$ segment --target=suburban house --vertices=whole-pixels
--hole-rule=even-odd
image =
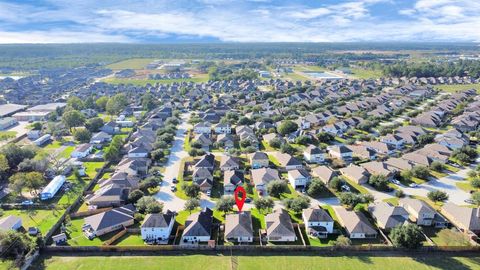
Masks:
[[[193,182],[194,182],[200,186],[201,191],[205,192],[210,191],[213,185],[213,175],[211,170],[206,168],[201,167],[199,168],[195,168],[193,172],[192,177]]]
[[[357,157],[360,159],[365,159],[372,160],[376,159],[377,155],[376,151],[369,148],[363,145],[349,145],[345,147],[349,148],[352,152],[352,156]]]
[[[363,184],[367,182],[370,176],[370,175],[367,170],[362,167],[356,165],[350,164],[349,166],[342,168],[339,170],[341,174],[349,180],[350,180],[358,184]]]
[[[293,188],[295,189],[299,187],[303,187],[304,188],[310,183],[311,177],[308,171],[307,171],[303,169],[297,170],[299,169],[294,169],[296,170],[292,170],[288,171],[288,179]]]
[[[209,151],[211,144],[212,146],[212,141],[209,136],[203,133],[199,133],[201,134],[196,134],[193,139],[192,142],[200,144],[202,149],[205,151]]]
[[[376,141],[364,141],[360,143],[362,144],[362,145],[373,150],[379,154],[388,155],[390,155],[394,153],[395,151],[395,147],[390,144],[384,142]]]
[[[290,216],[286,210],[282,209],[276,209],[274,212],[265,216],[266,227],[267,241],[276,242],[293,242],[297,239],[296,235]]]
[[[393,206],[386,202],[381,202],[372,206],[368,207],[368,210],[376,221],[380,229],[389,230],[397,226],[402,225],[407,222],[409,218],[409,214],[403,207],[399,206]]]
[[[390,158],[386,160],[385,163],[386,164],[388,169],[392,171],[397,171],[410,170],[413,168],[413,164],[407,160],[400,158]]]
[[[426,167],[430,166],[433,161],[432,158],[426,156],[415,152],[409,152],[411,153],[404,154],[402,157],[402,159],[406,160],[414,164],[422,166],[426,166]]]
[[[216,142],[217,144],[222,146],[225,148],[233,148],[234,146],[234,137],[230,134],[219,134],[218,136],[217,134]]]
[[[112,209],[101,213],[86,217],[84,220],[85,225],[88,226],[88,230],[91,235],[96,236],[100,236],[110,232],[114,231],[130,226],[134,224],[134,219],[135,207],[131,204],[129,204],[124,206]]]
[[[185,224],[185,228],[183,232],[182,237],[181,244],[193,244],[201,242],[206,242],[210,240],[211,236],[211,232],[213,220],[213,211],[208,208],[204,208],[201,212],[193,213],[186,219]]]
[[[162,213],[157,213],[153,214],[147,214],[145,217],[143,222],[141,226],[141,233],[142,239],[146,242],[156,242],[163,243],[167,244],[175,222],[175,216],[171,213],[164,214]]]
[[[378,233],[376,229],[372,226],[368,220],[362,212],[349,211],[342,207],[335,207],[334,209],[337,216],[340,224],[344,227],[347,233],[349,238],[355,239],[372,238],[376,238]]]
[[[112,135],[116,134],[120,132],[120,127],[114,121],[110,121],[110,122],[105,123],[101,129],[100,130],[108,134]]]
[[[318,207],[316,208],[308,208],[303,210],[302,214],[302,218],[304,222],[307,234],[316,237],[322,238],[326,238],[329,234],[333,233],[334,224],[334,220],[332,218],[324,209]]]
[[[242,243],[247,242],[253,242],[253,231],[252,220],[250,211],[242,211],[235,214],[227,214],[225,218],[225,241],[232,242]]]
[[[16,231],[20,229],[22,226],[22,220],[21,218],[17,216],[9,215],[10,216],[6,216],[0,219],[0,231],[16,230]]]
[[[240,171],[236,170],[230,170],[224,172],[224,194],[229,194],[233,193],[237,186],[242,185],[244,181],[244,173]]]
[[[231,128],[230,124],[226,123],[219,123],[214,126],[214,132],[217,134],[230,134],[231,132]]]
[[[199,134],[210,134],[211,132],[211,123],[209,122],[201,122],[196,124],[195,124],[193,129],[194,133]]]
[[[71,157],[74,158],[84,158],[90,154],[93,149],[93,145],[89,143],[84,143],[75,148],[73,152],[72,150]]]
[[[225,155],[224,154],[221,158],[220,165],[220,170],[224,171],[233,170],[238,170],[239,168],[239,163],[237,159],[237,158],[231,156]]]
[[[393,146],[397,149],[402,149],[404,146],[405,142],[403,138],[402,137],[395,134],[388,134],[380,138],[380,142],[382,142]]]
[[[17,124],[18,123],[16,119],[12,117],[7,117],[5,118],[1,118],[0,121],[0,130],[5,130]]]
[[[249,158],[250,164],[252,169],[256,169],[266,167],[270,166],[269,165],[269,159],[267,154],[263,152],[254,152],[248,156]]]
[[[213,154],[209,153],[200,158],[194,165],[194,168],[206,168],[212,170],[214,169],[215,161],[215,157]]]
[[[420,226],[432,226],[436,228],[444,228],[448,226],[449,222],[445,218],[435,211],[432,207],[422,200],[415,199],[409,198],[403,198],[399,200],[399,205],[403,207],[409,214],[409,219],[413,222]]]
[[[260,194],[266,194],[267,188],[268,183],[275,180],[280,180],[279,174],[277,170],[276,169],[268,168],[261,168],[257,169],[252,169],[251,172],[252,180],[255,186],[255,187]]]
[[[333,145],[335,146],[330,146],[327,148],[329,153],[330,157],[338,159],[345,161],[349,161],[352,160],[353,154],[353,153],[349,148],[344,145]]]
[[[317,147],[313,145],[309,145],[304,151],[303,154],[306,161],[310,163],[323,163],[325,160],[325,154]]]
[[[367,170],[369,174],[374,175],[382,175],[386,177],[388,179],[393,179],[394,174],[398,170],[393,169],[386,164],[387,163],[376,161],[370,161],[372,162],[368,162],[360,164],[360,166]]]
[[[277,152],[276,157],[281,167],[288,171],[291,170],[295,170],[302,169],[303,167],[302,163],[297,159],[289,154]]]
[[[318,178],[324,183],[327,185],[329,185],[328,184],[332,178],[336,176],[336,172],[330,168],[326,166],[320,165],[322,166],[318,166],[312,169],[312,174],[313,176]]]
[[[471,232],[476,233],[480,233],[480,208],[472,208],[459,206],[450,202],[446,202],[441,209],[441,213],[448,219],[456,226],[466,233]]]
[[[112,140],[112,135],[109,134],[103,131],[101,131],[96,133],[91,137],[90,142],[90,144],[99,145],[106,143]]]

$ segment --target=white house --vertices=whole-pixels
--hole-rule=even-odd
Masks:
[[[149,151],[149,150],[142,145],[135,147],[129,150],[127,156],[130,158],[144,158],[148,157]]]
[[[388,144],[393,146],[397,149],[402,149],[404,145],[405,142],[402,137],[399,136],[394,134],[390,134],[386,135],[381,138],[380,137],[380,141]]]
[[[226,123],[220,123],[216,125],[215,124],[214,130],[216,134],[231,134],[231,128],[230,124]]]
[[[201,123],[197,123],[194,127],[194,133],[199,134],[210,134],[211,130],[211,123],[209,122],[199,122]]]
[[[325,160],[325,154],[317,147],[313,145],[309,145],[304,151],[303,154],[306,161],[310,163],[323,163]]]
[[[52,180],[50,182],[41,192],[40,194],[40,198],[41,200],[45,200],[53,198],[58,191],[62,186],[65,183],[66,179],[64,175],[58,175]]]
[[[93,148],[93,145],[88,143],[87,143],[79,145],[71,154],[71,157],[74,158],[84,158],[90,154]]]
[[[310,235],[322,238],[326,237],[333,232],[334,225],[334,221],[326,211],[320,208],[309,208],[303,210],[302,214],[302,218],[304,222],[306,229],[307,234]]]
[[[343,145],[335,145],[333,146],[329,146],[328,149],[329,155],[333,158],[342,159],[340,160],[348,161],[352,159],[353,155],[353,151],[347,147]]]
[[[305,170],[301,169],[299,170],[292,170],[288,171],[288,179],[293,188],[302,187],[306,187],[310,181],[311,177],[309,173]]]
[[[143,224],[141,226],[141,233],[142,239],[146,242],[152,242],[163,243],[167,244],[169,239],[175,222],[175,218],[173,214],[169,213],[167,214],[157,213],[155,214],[148,214],[145,216]]]

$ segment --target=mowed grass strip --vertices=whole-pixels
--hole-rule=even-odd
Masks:
[[[319,256],[240,256],[237,259],[236,269],[260,269],[264,270],[299,269],[356,270],[362,269],[377,270],[387,269],[392,270],[419,270],[448,269],[452,270],[461,269],[480,269],[480,257],[455,257],[439,256],[417,257],[384,257],[350,256],[327,257]],[[35,270],[43,269],[50,270],[74,269],[79,270],[107,270],[112,269],[133,270],[140,269],[144,270],[157,269],[167,270],[194,269],[226,269],[232,269],[232,261],[230,256],[220,255],[216,256],[206,255],[185,255],[183,256],[154,256],[122,257],[118,256],[78,257],[59,256],[55,257],[42,258],[30,269]]]

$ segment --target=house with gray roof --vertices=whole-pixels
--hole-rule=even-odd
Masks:
[[[448,226],[449,222],[429,205],[425,201],[416,199],[408,198],[403,198],[399,200],[399,205],[403,207],[409,214],[409,219],[413,222],[420,226],[432,226],[436,228],[444,228]]]
[[[131,204],[129,204],[124,206],[112,209],[101,213],[86,217],[83,222],[89,227],[89,232],[94,236],[100,236],[110,232],[114,231],[130,226],[134,224],[134,219],[135,207]]]
[[[261,168],[257,169],[252,169],[251,172],[252,180],[255,186],[255,187],[260,194],[266,194],[267,185],[272,181],[276,180],[280,180],[279,174],[277,170],[276,169],[268,168]]]
[[[334,221],[330,215],[324,209],[317,207],[313,208],[307,208],[302,211],[302,219],[305,225],[306,230],[307,234],[316,237],[322,238],[326,238],[329,234],[333,233],[334,225]]]
[[[155,213],[153,214],[147,214],[145,217],[143,222],[141,226],[141,233],[142,239],[146,242],[168,243],[175,221],[175,216],[171,213],[165,213],[167,214],[159,213]]]
[[[253,228],[251,215],[250,211],[243,211],[238,213],[232,214],[227,214],[225,218],[225,237],[224,237],[226,241],[231,242],[244,243],[253,242]]]
[[[276,242],[293,242],[297,239],[296,235],[290,216],[286,210],[282,209],[276,209],[274,212],[265,216],[266,228],[266,233],[267,241]]]
[[[22,220],[20,217],[12,215],[8,215],[0,219],[0,231],[17,230],[19,230],[22,226]]]
[[[349,238],[355,239],[372,238],[376,238],[378,234],[377,230],[373,227],[366,217],[362,212],[350,211],[342,207],[334,207],[334,210],[338,218],[339,222],[345,229]]]
[[[368,207],[368,210],[376,221],[380,229],[389,230],[393,228],[404,224],[408,221],[409,215],[407,211],[403,207],[399,206],[393,206],[388,203],[384,202],[379,203],[372,206]]]
[[[466,233],[471,232],[476,233],[480,233],[480,208],[472,208],[460,206],[450,202],[448,202],[443,205],[441,209],[441,213],[456,226]]]
[[[209,241],[211,237],[211,232],[213,224],[213,211],[209,208],[205,208],[200,212],[194,213],[189,216],[185,222],[185,228],[183,232],[182,237],[181,244],[192,244]]]

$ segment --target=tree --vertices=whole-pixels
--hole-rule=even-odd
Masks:
[[[411,169],[412,176],[425,180],[427,180],[430,175],[429,169],[427,167],[423,166],[417,166],[419,165],[415,166]]]
[[[438,190],[433,190],[427,193],[427,197],[431,200],[435,202],[445,201],[448,200],[448,195],[446,192]]]
[[[85,125],[87,129],[91,132],[97,132],[99,131],[102,126],[103,128],[104,123],[103,119],[99,117],[95,117],[87,120]]]
[[[260,197],[254,201],[255,208],[256,208],[261,212],[267,212],[274,207],[274,203],[273,199],[269,197],[265,198],[264,197]]]
[[[281,149],[280,149],[282,153],[294,154],[296,150],[295,148],[288,143],[284,143],[283,145],[282,143]]]
[[[310,204],[310,198],[309,198],[306,196],[298,196],[298,197],[287,199],[284,202],[286,207],[291,210],[297,213],[301,212],[304,209],[308,208]]]
[[[126,97],[124,94],[120,93],[121,94],[117,94],[110,98],[106,104],[106,109],[107,113],[111,115],[115,115],[119,113],[127,106],[128,102]]]
[[[185,183],[185,185],[183,188],[184,191],[187,196],[191,198],[195,198],[199,197],[200,191],[200,187],[198,184],[194,183],[190,185],[189,185]]]
[[[352,245],[352,243],[351,239],[343,235],[339,235],[341,236],[338,236],[334,244],[337,247],[347,247]]]
[[[451,157],[456,160],[462,165],[466,165],[471,163],[474,162],[478,155],[478,154],[475,149],[469,146],[465,146],[461,148],[454,150]]]
[[[418,225],[410,223],[404,224],[393,228],[390,233],[389,236],[394,246],[398,247],[402,247],[410,249],[415,249],[421,247],[424,239],[424,235],[423,235],[422,230]]]
[[[300,136],[295,139],[295,143],[298,144],[306,146],[307,145],[311,143],[311,141],[310,137],[303,135],[301,136]]]
[[[144,196],[144,192],[138,189],[134,189],[136,190],[131,191],[128,196],[128,201],[135,204],[138,200]]]
[[[12,230],[6,231],[0,231],[0,245],[2,248],[2,257],[4,258],[13,259],[18,262],[23,260],[24,256],[34,249],[36,245],[32,238],[30,238],[26,233],[19,232]]]
[[[62,121],[65,125],[67,128],[72,129],[70,128],[75,127],[82,126],[85,122],[85,118],[83,114],[76,110],[66,111],[62,116]]]
[[[290,120],[285,120],[279,125],[277,129],[280,134],[284,136],[297,130],[298,129],[298,125],[294,122]]]
[[[269,143],[270,146],[277,149],[281,147],[282,143],[282,141],[278,138],[274,138],[270,140]]]
[[[145,192],[146,194],[148,191],[148,189],[157,187],[160,184],[161,180],[158,176],[152,176],[148,177],[144,180],[140,182],[139,187],[139,189]]]
[[[480,192],[474,192],[471,196],[471,200],[478,206],[480,206]]]
[[[431,169],[438,172],[442,172],[445,168],[445,165],[442,163],[438,161],[433,161],[431,165],[430,164]]]
[[[329,183],[329,187],[335,190],[336,191],[340,191],[343,184],[344,184],[342,180],[338,177],[337,178],[336,176],[332,178]]]
[[[36,153],[35,149],[31,147],[27,146],[21,147],[15,144],[8,144],[2,148],[1,153],[3,153],[8,161],[9,167],[12,168],[16,168],[20,162],[21,163],[24,159],[30,159],[34,157],[35,157]]]
[[[163,204],[157,201],[154,197],[150,196],[144,196],[137,201],[135,205],[137,210],[141,213],[158,213],[162,212],[163,208]]]
[[[73,132],[73,135],[74,139],[82,143],[86,143],[89,142],[92,136],[91,132],[87,129],[81,128],[77,129],[76,128]]]
[[[315,178],[312,179],[309,186],[307,190],[307,194],[312,197],[316,197],[320,196],[322,192],[326,189],[325,185],[320,179],[315,177]]]
[[[184,210],[190,211],[188,212],[191,213],[191,212],[199,207],[200,207],[200,201],[196,198],[191,198],[187,200],[184,206]]]
[[[423,134],[419,136],[418,137],[418,143],[421,145],[425,145],[433,142],[434,140],[434,135],[432,134]]]
[[[98,111],[102,111],[102,112],[106,110],[106,105],[108,101],[108,97],[104,96],[103,96],[99,98],[95,101],[96,107],[100,110]]]
[[[8,160],[4,154],[0,154],[0,177],[3,178],[10,169],[10,167],[8,163]]]
[[[477,189],[479,189],[480,187],[480,178],[475,178],[470,182],[471,184],[471,186]]]
[[[32,130],[41,130],[42,128],[42,124],[39,122],[34,122],[32,125]]]
[[[228,212],[232,211],[235,204],[235,200],[233,196],[222,196],[216,204],[216,208],[218,211],[222,211],[225,215]]]
[[[75,96],[70,96],[67,101],[67,107],[71,108],[74,110],[80,111],[81,110],[85,108],[84,103],[79,97]]]
[[[35,172],[29,172],[25,174],[25,187],[26,187],[31,190],[36,190],[42,187],[45,183],[45,179],[42,173],[33,171]]]
[[[321,132],[316,135],[318,140],[319,140],[319,142],[328,144],[330,142],[334,139],[334,136],[329,133],[325,132]]]
[[[388,187],[389,182],[386,176],[384,175],[373,175],[369,178],[368,183],[376,189],[381,191],[385,191],[389,190],[389,185]]]
[[[109,146],[105,149],[104,154],[104,158],[108,161],[112,162],[117,161],[121,158],[121,149],[123,145],[123,141],[122,137],[118,136],[114,136]]]
[[[147,111],[150,111],[157,107],[157,103],[154,97],[150,92],[147,92],[143,95],[141,100],[143,109]]]
[[[279,197],[281,193],[283,193],[287,191],[288,189],[287,183],[285,181],[281,180],[274,180],[267,184],[267,191],[269,195],[275,197]]]

